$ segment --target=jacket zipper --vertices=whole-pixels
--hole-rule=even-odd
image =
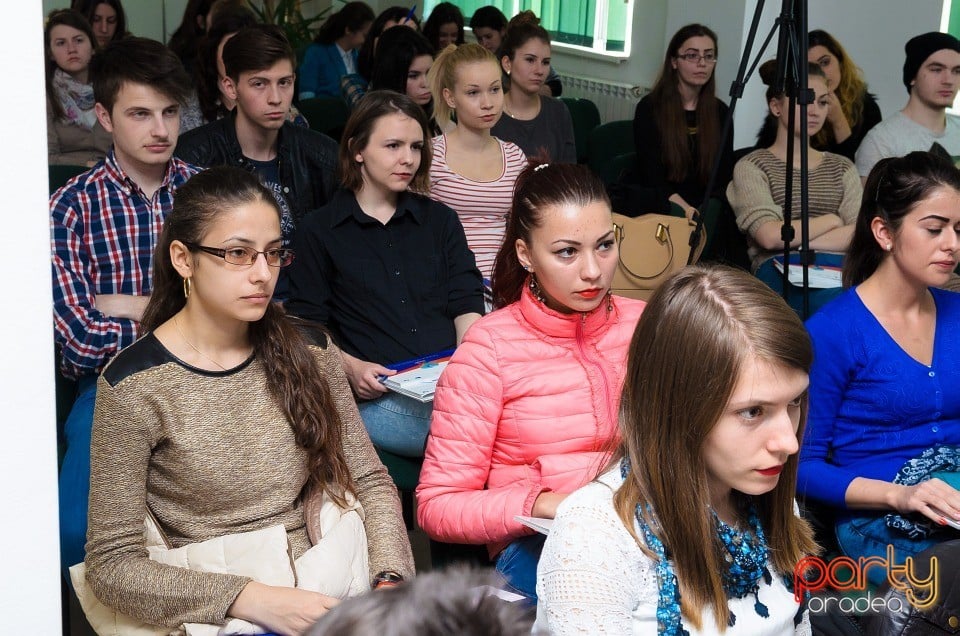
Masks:
[[[601,382],[607,409],[607,421],[616,426],[616,410],[611,392],[610,382],[604,366],[600,361],[590,355],[584,341],[584,329],[586,318],[586,314],[581,312],[581,318],[576,331],[576,340],[581,357],[586,362],[592,366],[598,371]],[[597,440],[599,436],[599,427],[595,434],[594,446],[596,447]]]

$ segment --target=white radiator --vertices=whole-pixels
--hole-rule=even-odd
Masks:
[[[647,93],[648,89],[638,86],[562,74],[563,92],[564,97],[586,98],[592,101],[597,105],[601,118],[601,123],[619,120],[632,120],[636,104],[642,96]]]

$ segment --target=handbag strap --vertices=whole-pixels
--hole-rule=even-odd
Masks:
[[[674,247],[669,225],[658,222],[655,237],[657,241],[668,246],[668,252],[669,256],[665,265],[660,271],[655,274],[647,276],[641,275],[632,271],[622,258],[622,244],[625,237],[625,229],[622,225],[617,225],[618,231],[618,259],[621,266],[626,272],[635,278],[643,280],[652,280],[657,278],[664,274],[672,265],[674,258]]]

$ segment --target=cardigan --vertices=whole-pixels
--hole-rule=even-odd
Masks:
[[[176,358],[150,333],[123,351],[107,366],[99,380],[91,448],[91,482],[86,566],[87,578],[97,598],[110,607],[151,624],[177,626],[185,622],[224,623],[227,610],[250,579],[240,576],[187,570],[150,561],[144,546],[143,522],[149,507],[174,547],[281,524],[286,527],[293,560],[310,548],[300,495],[307,480],[307,453],[295,440],[293,429],[267,390],[263,365],[254,355],[237,367],[219,373],[194,368]],[[371,577],[384,569],[412,575],[413,564],[395,487],[372,447],[358,414],[335,347],[311,347],[341,420],[342,450],[364,511]]]
[[[960,294],[931,288],[936,305],[936,326],[932,364],[927,366],[912,358],[894,341],[862,301],[854,287],[821,309],[805,323],[813,342],[815,356],[810,376],[810,410],[799,461],[798,492],[839,508],[845,508],[845,491],[856,476],[891,482],[902,465],[936,444],[960,445],[960,366],[956,363],[960,358]]]

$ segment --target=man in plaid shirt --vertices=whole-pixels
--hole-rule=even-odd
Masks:
[[[83,560],[86,535],[90,464],[89,450],[97,377],[107,362],[120,350],[136,340],[138,323],[150,297],[154,250],[166,216],[172,208],[174,191],[198,169],[172,157],[179,130],[179,111],[191,89],[190,81],[177,57],[159,42],[140,38],[129,38],[114,42],[95,56],[90,65],[99,123],[113,136],[113,147],[105,159],[58,190],[50,199],[55,332],[61,354],[60,371],[79,382],[78,396],[64,427],[67,445],[60,476],[61,561],[65,568]]]

